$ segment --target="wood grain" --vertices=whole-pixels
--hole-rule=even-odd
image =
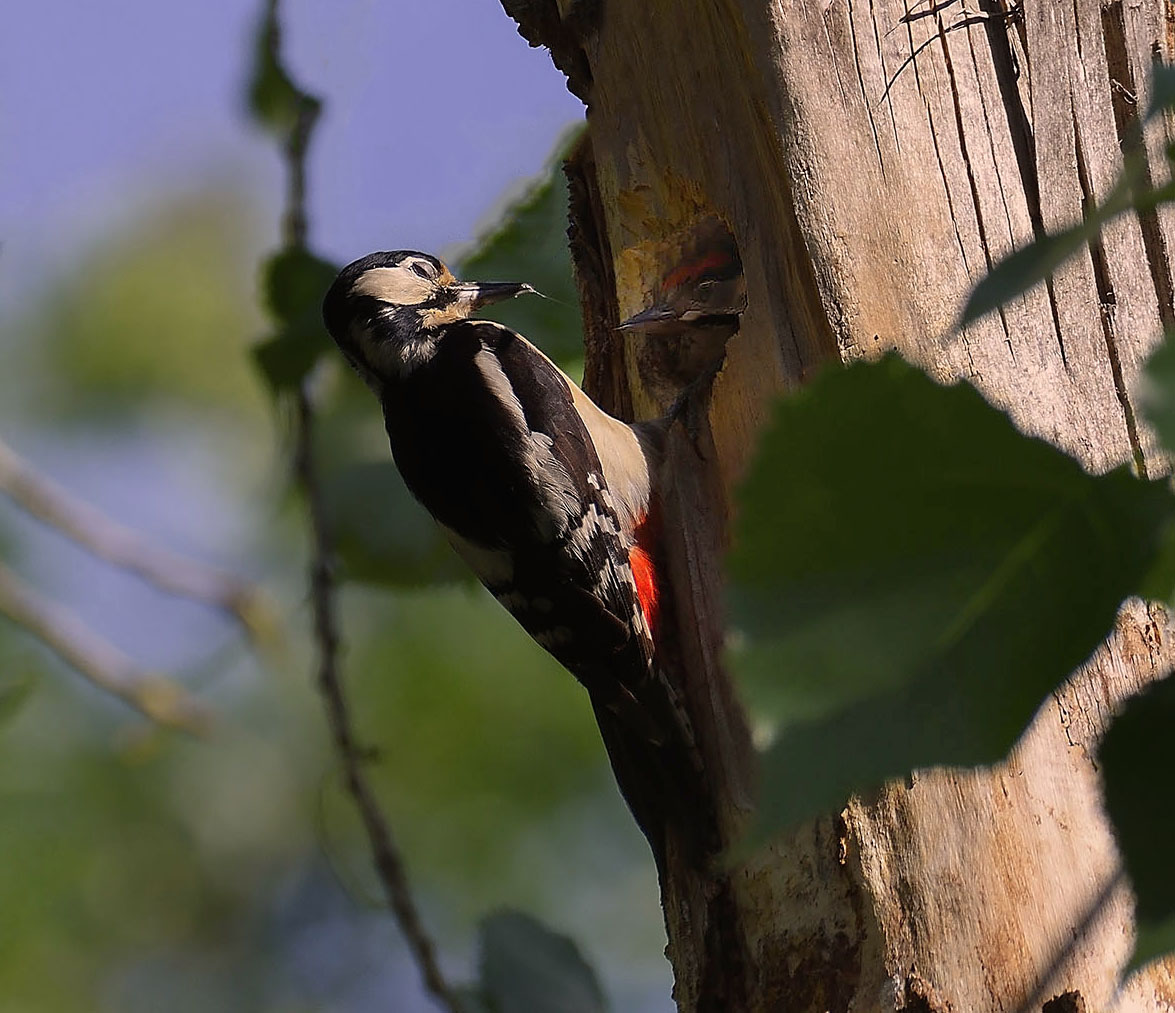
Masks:
[[[658,242],[707,214],[722,218],[739,242],[749,303],[714,390],[706,431],[696,445],[674,433],[668,460],[669,559],[680,644],[680,681],[699,734],[726,841],[745,821],[756,778],[744,721],[722,666],[721,561],[736,487],[771,399],[826,365],[896,349],[943,381],[965,376],[1027,432],[1049,439],[1098,473],[1129,460],[1150,474],[1166,468],[1136,412],[1140,367],[1172,313],[1172,210],[1124,216],[1045,284],[961,331],[955,324],[968,290],[996,261],[1042,232],[1071,224],[1110,191],[1127,150],[1146,150],[1153,180],[1163,180],[1167,123],[1141,129],[1152,59],[1171,56],[1175,22],[1170,0],[1059,0],[1010,9],[993,0],[972,8],[953,0],[611,0],[591,4],[571,57],[562,34],[555,62],[590,70],[588,143],[569,169],[583,197],[572,209],[589,335],[588,383],[601,402],[649,419],[664,412],[672,395],[640,339],[622,340],[610,327],[647,304],[672,265],[657,261]],[[1173,664],[1171,625],[1162,609],[1130,601],[1109,640],[1043,707],[1013,756],[993,770],[923,772],[801,830],[730,872],[667,857],[662,884],[677,1003],[682,1010],[817,1011],[920,1010],[932,1013],[1078,1009],[1175,1009],[1175,966],[1155,964],[1115,997],[1114,982],[1131,946],[1132,904],[1100,800],[1094,747],[1117,703]],[[549,5],[566,27],[580,4]],[[858,523],[871,525],[870,505],[862,502]]]

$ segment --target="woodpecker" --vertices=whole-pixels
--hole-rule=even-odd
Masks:
[[[555,364],[523,336],[498,323],[471,318],[481,306],[536,291],[525,283],[460,282],[438,258],[414,251],[376,252],[345,266],[329,289],[323,304],[324,323],[346,359],[379,398],[394,459],[408,487],[479,579],[534,639],[585,685],[599,715],[601,707],[654,745],[690,737],[688,722],[656,665],[654,642],[660,612],[653,540],[656,506],[653,487],[660,433],[656,424],[628,425],[606,414]]]

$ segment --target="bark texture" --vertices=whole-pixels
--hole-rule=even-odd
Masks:
[[[754,765],[746,725],[722,666],[721,560],[735,485],[749,457],[770,400],[826,363],[897,350],[942,380],[967,377],[1026,431],[1053,441],[1097,472],[1131,459],[1145,473],[1163,468],[1135,412],[1140,364],[1173,312],[1170,252],[1175,236],[1171,211],[1125,216],[1049,282],[960,333],[953,325],[968,289],[994,262],[1038,233],[1070,223],[1109,191],[1127,146],[1144,144],[1155,176],[1162,176],[1166,125],[1141,132],[1151,62],[1175,47],[1172,0],[1032,0],[1023,7],[873,0],[503,0],[531,43],[546,44],[589,109],[590,135],[571,162],[573,248],[586,306],[589,393],[625,417],[650,418],[665,412],[680,382],[665,376],[650,338],[619,340],[615,322],[647,306],[670,271],[666,239],[708,215],[724,220],[739,243],[749,300],[697,440],[675,427],[669,444],[666,550],[673,590],[682,688],[701,742],[718,840],[730,841],[744,820],[753,795]],[[1100,800],[1093,746],[1118,702],[1170,668],[1174,651],[1166,613],[1138,601],[1123,607],[1114,636],[1049,701],[1009,760],[990,771],[921,773],[791,835],[730,873],[669,841],[660,860],[669,948],[681,1010],[866,1011],[1158,1010],[1175,1008],[1175,968],[1156,964],[1116,997],[1112,988],[1132,942],[1132,904]]]

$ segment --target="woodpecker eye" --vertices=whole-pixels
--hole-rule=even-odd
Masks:
[[[411,268],[415,274],[424,279],[428,280],[432,280],[433,276],[433,272],[428,265],[420,261],[416,261],[411,264]]]

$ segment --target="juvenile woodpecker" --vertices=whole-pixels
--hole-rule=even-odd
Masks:
[[[328,292],[323,305],[324,323],[345,357],[380,400],[394,459],[410,491],[434,517],[449,541],[485,585],[531,635],[586,687],[593,701],[656,744],[683,720],[655,667],[653,636],[658,622],[658,591],[649,534],[657,427],[629,426],[601,411],[575,383],[524,337],[497,323],[469,318],[483,305],[534,291],[528,284],[459,282],[438,258],[412,251],[374,253],[344,267]]]

